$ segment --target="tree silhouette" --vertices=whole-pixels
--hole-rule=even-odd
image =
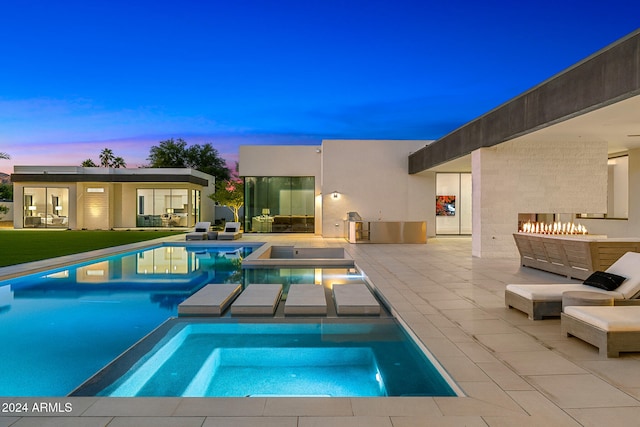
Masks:
[[[116,157],[111,149],[106,148],[101,151],[99,157],[100,161],[100,165],[98,165],[91,159],[84,160],[81,165],[83,167],[101,167],[122,168],[126,168],[126,163],[123,158],[118,156]]]

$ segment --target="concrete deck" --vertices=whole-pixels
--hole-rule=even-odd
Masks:
[[[326,239],[305,235],[258,235],[244,234],[242,240],[324,247],[344,247],[366,273],[396,314],[430,350],[466,393],[466,397],[426,398],[220,398],[0,398],[0,403],[27,402],[30,412],[26,414],[0,412],[0,426],[203,426],[208,427],[233,426],[366,427],[455,426],[568,426],[637,425],[640,414],[640,353],[623,354],[617,359],[601,359],[596,348],[576,339],[561,336],[559,319],[529,321],[524,313],[504,307],[504,291],[506,283],[560,283],[569,281],[557,275],[520,267],[518,259],[478,259],[471,256],[470,238],[431,238],[426,245],[350,245],[341,239]],[[46,403],[52,412],[32,413],[32,403]],[[66,403],[70,404],[71,412],[64,412]]]

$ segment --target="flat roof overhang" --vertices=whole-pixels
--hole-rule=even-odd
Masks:
[[[11,175],[11,182],[97,182],[120,183],[130,183],[134,182],[147,183],[188,183],[200,185],[204,187],[208,186],[208,181],[209,180],[191,175],[125,175],[103,174],[81,174],[49,173],[15,173]]]
[[[470,154],[476,149],[493,146],[513,139],[522,138],[535,133],[536,138],[553,138],[557,141],[578,138],[585,140],[608,141],[610,154],[640,147],[640,122],[638,114],[640,103],[640,29],[636,31],[526,92],[417,151],[409,156],[409,173],[414,174],[429,170],[433,171],[442,170],[455,171],[470,170]]]

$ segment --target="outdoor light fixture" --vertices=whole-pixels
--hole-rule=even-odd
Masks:
[[[337,191],[333,191],[332,195],[333,199],[338,199],[339,197],[339,192]]]
[[[55,206],[55,208],[53,208],[57,211],[61,211],[62,210],[62,206]]]
[[[36,206],[32,205],[30,206],[28,206],[28,210],[30,211],[34,211],[38,208]]]

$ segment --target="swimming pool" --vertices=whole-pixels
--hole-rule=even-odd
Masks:
[[[212,397],[304,396],[309,397],[456,396],[454,390],[400,326],[391,318],[361,320],[327,319],[322,321],[289,323],[221,321],[216,322],[172,320],[148,342],[140,342],[140,349],[135,348],[101,372],[73,395],[95,395],[119,397],[155,397],[159,396]]]
[[[0,341],[7,344],[0,347],[0,396],[66,396],[103,367],[122,366],[122,360],[142,361],[140,353],[134,358],[126,350],[136,343],[135,349],[144,348],[145,335],[158,336],[167,322],[200,323],[197,319],[175,319],[178,304],[208,283],[279,283],[283,285],[283,300],[291,283],[322,283],[328,290],[332,285],[363,282],[366,278],[357,268],[336,268],[302,267],[242,269],[241,260],[262,244],[234,245],[188,244],[167,244],[0,282]],[[306,323],[299,320],[285,319],[277,310],[273,324],[282,332],[274,333],[272,329],[260,329],[259,333],[246,335],[246,328],[232,345],[198,355],[201,364],[188,362],[192,368],[199,367],[199,373],[179,395],[299,395],[374,396],[415,394],[411,391],[398,391],[387,378],[396,378],[382,373],[395,369],[379,365],[384,353],[394,354],[391,348],[382,352],[362,343],[376,339],[377,334],[368,329],[379,322],[393,322],[400,334],[406,334],[385,311],[367,326],[358,326],[363,332],[352,337],[358,345],[334,346],[327,347],[312,345],[314,341],[327,342],[346,339],[347,332],[326,334],[338,330],[335,324],[335,316],[335,308],[331,303],[327,317],[316,326],[322,333],[307,327],[292,330],[290,324]],[[261,381],[267,383],[282,376],[292,368],[298,370],[288,376],[297,380],[285,384],[282,389],[246,390],[230,387],[237,383],[221,379],[236,376],[250,368],[266,375]],[[246,321],[232,318],[227,315],[218,321],[237,333],[240,326],[247,328]],[[226,341],[235,334],[210,329],[203,333],[190,334],[184,342],[212,333]],[[259,347],[246,347],[243,343],[248,340],[258,342],[266,336],[273,336],[276,342]],[[228,386],[227,392],[204,380],[212,377]],[[300,342],[300,335],[308,345],[284,345],[279,340],[286,336],[291,343]],[[354,374],[360,378],[332,388],[338,379],[353,378]],[[312,392],[311,383],[320,384],[326,378],[324,387]],[[296,364],[287,354],[305,355]],[[172,357],[183,358],[185,348],[180,347]],[[129,395],[145,395],[146,385],[136,392]],[[415,395],[432,395],[430,391],[416,390]],[[300,378],[315,378],[302,387]],[[404,367],[396,373],[418,371]],[[156,390],[150,395],[172,395]],[[241,365],[249,360],[257,362],[253,366]],[[450,395],[446,389],[433,395]],[[167,389],[172,382],[161,378]],[[425,354],[419,351],[417,358],[425,359]],[[404,346],[417,346],[410,340]]]
[[[240,263],[232,256],[221,256],[220,252],[236,250],[237,246],[164,245],[0,282],[0,392],[0,396],[64,396],[170,317],[177,315],[177,305],[207,283],[241,282]],[[247,256],[255,246],[243,245],[242,255]]]

